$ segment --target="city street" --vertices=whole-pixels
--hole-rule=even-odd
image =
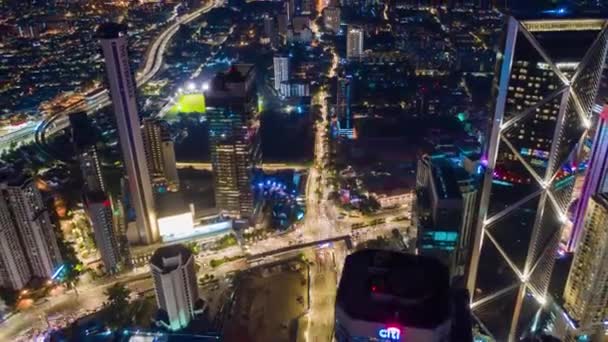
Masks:
[[[329,239],[352,235],[352,224],[363,220],[355,219],[337,220],[337,208],[328,199],[331,190],[328,180],[330,173],[327,167],[329,163],[329,123],[330,113],[328,85],[323,83],[312,99],[312,105],[319,106],[321,120],[315,123],[314,161],[307,178],[306,191],[307,208],[306,215],[299,229],[242,246],[234,246],[215,252],[204,251],[195,257],[200,268],[199,275],[212,274],[218,279],[235,272],[270,262],[275,262],[292,258],[298,253],[304,252],[307,258],[313,262],[310,271],[310,310],[302,317],[301,336],[307,341],[329,341],[333,333],[333,316],[335,292],[344,259],[348,252],[343,241],[332,243],[324,243]],[[78,297],[73,290],[51,297],[43,304],[26,309],[10,318],[0,329],[0,340],[11,340],[23,334],[46,330],[49,326],[47,321],[49,313],[60,318],[54,326],[63,326],[73,319],[99,309],[105,300],[104,290],[118,281],[123,282],[135,292],[149,291],[153,287],[148,268],[143,266],[117,278],[105,278],[99,281],[80,284],[78,288]],[[137,75],[138,84],[143,84],[154,76],[161,68],[165,49],[181,24],[189,22],[213,8],[214,3],[210,3],[190,14],[180,17],[157,38],[148,51],[145,65]],[[377,216],[387,218],[387,223],[357,229],[353,243],[391,234],[391,230],[410,222],[390,222],[395,213],[389,212]],[[334,47],[328,47],[331,54],[331,64],[326,76],[331,79],[337,75],[339,58]],[[211,165],[203,163],[178,163],[178,167],[209,170]],[[299,169],[306,166],[289,164],[266,164],[265,168],[272,170],[291,168]],[[215,268],[211,267],[211,261],[225,259],[230,260]],[[99,100],[96,106],[105,106],[109,101],[107,95]],[[269,254],[258,259],[250,259],[246,256]],[[318,27],[314,26],[315,35],[319,36]]]

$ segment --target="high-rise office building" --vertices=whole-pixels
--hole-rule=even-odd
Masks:
[[[363,57],[363,51],[364,33],[362,28],[353,26],[349,26],[347,30],[347,42],[346,40],[347,45],[346,49],[347,59],[357,59]]]
[[[441,261],[449,268],[451,280],[462,279],[468,266],[473,233],[476,220],[476,207],[479,177],[474,169],[467,170],[464,165],[473,165],[474,161],[458,153],[451,153],[442,149],[429,155],[425,155],[418,161],[417,174],[415,213],[413,220],[418,233],[417,242],[418,254],[435,257]]]
[[[179,183],[175,159],[174,145],[166,122],[162,120],[150,118],[143,119],[142,130],[142,135],[147,164],[153,184],[156,188],[161,188],[165,190],[177,191],[179,187]]]
[[[374,341],[472,341],[471,322],[466,291],[460,291],[450,288],[448,268],[433,258],[390,251],[372,250],[363,250],[347,255],[337,292],[335,307],[335,340],[339,342]]]
[[[9,210],[13,225],[19,236],[21,244],[21,249],[26,258],[32,276],[44,279],[52,277],[62,262],[62,258],[59,249],[56,235],[41,194],[31,179],[24,179],[18,178],[0,184],[0,188],[5,205]]]
[[[565,310],[575,325],[575,330],[570,332],[570,335],[582,335],[591,336],[597,334],[602,338],[605,330],[605,323],[608,318],[608,266],[608,217],[608,193],[602,193],[593,196],[589,201],[585,215],[581,240],[576,249],[563,297]],[[601,340],[593,338],[592,341]]]
[[[584,220],[589,200],[594,194],[603,193],[608,193],[608,105],[605,105],[599,116],[593,141],[593,145],[589,161],[582,192],[579,199],[574,218],[573,226],[568,248],[569,250],[574,251],[583,233]]]
[[[210,155],[214,174],[216,206],[230,216],[242,219],[247,219],[252,217],[254,210],[254,201],[252,187],[252,175],[254,167],[261,159],[260,141],[258,132],[259,126],[259,121],[257,109],[257,96],[255,90],[255,71],[252,65],[233,65],[227,73],[220,73],[215,76],[206,95],[210,146],[211,151]]]
[[[341,136],[351,138],[355,137],[354,130],[354,124],[351,111],[352,87],[353,80],[351,76],[347,75],[338,78],[336,102],[335,115],[336,116],[338,133]]]
[[[100,39],[105,61],[108,82],[119,134],[119,139],[123,155],[124,165],[129,181],[130,203],[135,210],[138,242],[144,244],[150,244],[158,241],[159,237],[155,215],[153,192],[143,144],[139,118],[137,110],[136,93],[136,85],[129,64],[127,49],[127,41],[126,26],[114,23],[101,24],[96,33]]]
[[[92,226],[95,243],[100,254],[103,263],[107,273],[113,273],[119,270],[121,261],[121,254],[114,223],[112,205],[110,200],[104,192],[90,192],[85,194],[84,205]]]
[[[323,19],[324,25],[326,29],[336,33],[340,30],[341,16],[341,11],[339,7],[326,7],[323,11]]]
[[[289,95],[288,85],[287,81],[289,81],[289,56],[283,55],[275,55],[273,59],[274,77],[274,88],[280,95],[285,96]]]
[[[69,117],[72,135],[72,139],[82,175],[85,191],[92,192],[105,191],[105,183],[102,174],[101,166],[96,145],[96,140],[95,133],[85,112],[71,113]]]
[[[487,164],[480,199],[480,207],[468,285],[473,297],[472,307],[478,318],[497,340],[517,340],[533,321],[533,317],[546,301],[546,296],[557,250],[562,223],[568,219],[567,210],[571,200],[574,181],[571,162],[590,122],[589,116],[598,88],[608,45],[606,19],[579,19],[565,16],[538,18],[506,16],[504,34],[497,67],[498,73],[495,79],[496,93],[492,126],[489,132],[483,162]]]
[[[166,313],[168,322],[166,322],[169,329],[174,330],[178,330],[184,328],[188,325],[195,314],[195,306],[196,302],[199,298],[198,293],[196,273],[194,267],[194,257],[190,251],[184,246],[179,244],[162,247],[157,249],[150,260],[150,267],[154,284],[158,308]]]

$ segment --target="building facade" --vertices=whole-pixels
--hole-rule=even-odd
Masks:
[[[347,48],[346,46],[347,59],[358,59],[363,57],[364,32],[362,28],[357,27],[353,26],[349,26],[347,30]]]
[[[449,156],[441,152],[423,156],[418,162],[417,170],[416,207],[414,220],[418,235],[417,240],[417,248],[420,255],[432,256],[443,262],[449,268],[451,280],[462,279],[465,275],[465,271],[468,266],[476,215],[476,207],[478,188],[478,175],[468,172],[462,167],[461,156]]]
[[[347,255],[337,293],[335,307],[335,340],[339,342],[378,341],[472,341],[470,321],[463,320],[468,314],[467,297],[450,294],[449,274],[446,267],[433,258],[391,251],[363,250]]]
[[[341,17],[341,11],[339,7],[326,7],[323,11],[323,20],[325,28],[330,31],[334,33],[338,33],[340,29]]]
[[[576,249],[564,292],[564,308],[577,329],[571,335],[586,335],[591,336],[597,334],[603,337],[605,328],[604,322],[608,319],[608,266],[608,216],[608,193],[602,193],[593,196],[589,201],[584,219],[583,233],[579,244]]]
[[[166,326],[171,330],[178,330],[186,328],[195,314],[195,303],[199,299],[196,274],[194,267],[194,257],[190,251],[181,244],[162,247],[156,250],[150,260],[150,267],[154,284],[155,291],[158,308],[166,313],[168,321]]]
[[[162,191],[177,191],[179,188],[179,182],[175,158],[174,145],[170,135],[169,129],[164,121],[157,119],[147,118],[142,121],[142,136],[146,159],[153,186]]]
[[[28,282],[32,276],[42,279],[50,279],[61,265],[62,261],[55,232],[41,194],[31,179],[19,179],[0,184],[0,190],[2,194],[1,206],[3,225],[3,235],[8,239],[2,243],[3,264],[2,275],[7,277],[1,281],[15,288],[23,287],[25,278]],[[7,251],[3,248],[15,248]],[[12,257],[6,254],[13,253]],[[18,241],[14,239],[18,236]]]
[[[254,213],[254,201],[252,185],[253,170],[261,159],[261,155],[259,135],[259,119],[257,109],[257,96],[255,92],[255,71],[253,65],[233,65],[227,73],[220,73],[214,78],[206,95],[207,101],[207,114],[209,129],[210,155],[214,175],[216,206],[229,216],[239,219],[250,219]]]
[[[93,230],[95,243],[99,252],[106,271],[108,273],[113,273],[118,271],[121,267],[122,257],[116,228],[114,225],[113,211],[111,201],[105,193],[101,192],[90,192],[85,195],[85,208]]]
[[[498,59],[494,91],[496,95],[492,124],[482,162],[486,165],[480,200],[480,207],[468,283],[470,293],[474,294],[472,306],[477,317],[497,340],[517,340],[545,302],[559,241],[562,224],[568,219],[567,210],[571,201],[574,178],[571,164],[579,143],[590,125],[590,113],[598,88],[607,48],[606,20],[600,19],[582,19],[566,17],[518,18],[507,16],[501,50]],[[498,307],[504,314],[499,317],[494,314]]]
[[[136,84],[130,69],[127,48],[127,40],[126,27],[113,23],[107,23],[100,26],[97,33],[104,55],[108,82],[119,134],[119,139],[126,171],[129,180],[130,204],[135,210],[138,241],[133,241],[143,244],[150,244],[158,241],[159,237],[155,215],[155,210],[152,187],[143,144],[136,99]]]
[[[101,191],[105,191],[105,183],[103,178],[101,166],[96,145],[96,137],[86,113],[84,112],[70,114],[69,118],[72,136],[72,140],[80,168],[85,190],[94,192]]]
[[[606,104],[599,116],[593,141],[593,145],[588,163],[588,167],[582,192],[578,202],[574,219],[572,231],[568,247],[569,251],[574,251],[584,231],[584,222],[588,204],[592,196],[599,193],[604,193],[608,192],[608,107]]]
[[[17,226],[14,221],[7,198],[8,197],[0,196],[0,286],[4,288],[8,288],[16,290],[23,288],[28,283],[32,276],[25,253],[27,253],[22,247],[17,230]]]
[[[354,138],[354,121],[352,117],[351,106],[352,96],[353,80],[351,76],[347,75],[338,78],[338,83],[336,100],[335,115],[336,116],[338,133],[341,136],[350,138]]]
[[[277,92],[282,96],[289,96],[289,86],[287,82],[290,78],[289,71],[289,57],[282,55],[275,55],[273,59],[274,77],[274,87]]]

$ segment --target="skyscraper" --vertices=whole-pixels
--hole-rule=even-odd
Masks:
[[[572,232],[568,247],[570,251],[574,251],[584,231],[583,227],[588,203],[593,195],[595,194],[608,192],[608,106],[604,106],[603,110],[599,116],[594,139],[590,158],[583,188],[576,210]]]
[[[230,216],[241,219],[251,218],[254,211],[254,203],[252,187],[252,171],[261,158],[260,143],[258,131],[259,127],[259,121],[257,109],[257,96],[255,92],[255,71],[252,65],[241,64],[232,66],[227,73],[220,73],[215,76],[206,95],[207,101],[207,112],[212,165],[214,174],[216,206]]]
[[[335,113],[338,127],[338,134],[345,137],[352,138],[354,137],[354,125],[351,112],[352,83],[353,81],[351,75],[338,77],[338,82]]]
[[[150,260],[150,267],[154,284],[158,308],[162,310],[167,314],[168,324],[168,328],[172,330],[178,330],[186,327],[194,316],[195,304],[199,298],[198,293],[196,273],[194,267],[194,257],[188,249],[181,244],[177,244],[159,248],[155,252]]]
[[[364,34],[362,29],[358,27],[353,26],[349,26],[347,32],[347,46],[346,51],[347,55],[347,59],[357,59],[363,57],[363,46]]]
[[[73,142],[84,183],[85,191],[92,192],[105,191],[105,183],[102,175],[101,166],[96,146],[96,142],[95,135],[88,118],[85,112],[74,113],[69,116]]]
[[[472,341],[471,324],[467,292],[450,288],[448,268],[434,258],[391,251],[373,250],[368,249],[354,252],[346,257],[335,301],[335,340],[339,342],[380,341],[386,342],[391,341]]]
[[[55,232],[41,194],[31,179],[23,179],[19,177],[13,180],[0,183],[3,204],[9,211],[3,213],[5,224],[11,224],[8,218],[9,214],[12,221],[12,227],[16,230],[21,242],[21,251],[25,256],[32,276],[44,279],[52,276],[58,268],[62,261]],[[20,260],[19,251],[15,250],[15,260]],[[13,236],[9,233],[11,240],[6,243],[14,245]]]
[[[158,241],[159,237],[155,215],[155,211],[153,199],[153,193],[143,145],[136,100],[136,87],[130,67],[127,51],[127,41],[126,26],[114,23],[101,24],[98,29],[97,34],[100,40],[104,56],[110,92],[116,119],[125,168],[129,180],[130,202],[135,210],[139,243],[150,244]]]
[[[31,278],[31,272],[23,249],[19,240],[19,236],[17,231],[17,227],[12,216],[9,205],[6,198],[3,195],[0,199],[0,287],[17,290],[23,288]]]
[[[498,61],[495,88],[494,114],[483,161],[487,165],[481,195],[479,216],[469,278],[469,290],[474,294],[472,308],[482,324],[498,340],[518,340],[522,331],[529,329],[533,317],[547,300],[546,295],[553,268],[561,227],[567,217],[574,181],[571,161],[590,122],[589,117],[606,57],[607,39],[606,21],[602,19],[578,19],[565,16],[544,18],[535,18],[506,16],[503,42]]]
[[[280,95],[285,96],[289,96],[289,85],[286,83],[289,79],[289,57],[284,55],[275,55],[273,59],[274,77],[274,88]]]
[[[462,279],[468,266],[472,239],[471,239],[476,220],[476,204],[478,189],[478,176],[474,170],[468,170],[462,165],[469,164],[474,164],[468,157],[442,150],[437,150],[433,154],[425,155],[418,161],[417,174],[415,215],[413,220],[418,233],[417,244],[419,254],[435,257],[441,261],[449,268],[451,279]]]
[[[608,318],[608,266],[608,216],[608,194],[602,193],[593,196],[589,201],[585,215],[582,236],[579,244],[576,249],[564,293],[564,307],[576,326],[576,330],[571,332],[571,335],[593,335],[599,333],[603,338],[605,327],[604,323]]]
[[[122,259],[116,230],[114,226],[114,221],[112,208],[110,200],[104,192],[90,192],[85,195],[85,209],[89,217],[93,230],[95,243],[100,254],[103,263],[107,272],[112,273],[118,270]]]
[[[147,164],[152,180],[153,186],[169,189],[167,190],[177,191],[179,187],[175,158],[174,145],[168,128],[166,122],[158,119],[148,118],[143,120],[143,133],[142,135]]]

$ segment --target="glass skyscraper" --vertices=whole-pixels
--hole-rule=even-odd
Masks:
[[[566,17],[536,18],[507,16],[502,45],[498,57],[494,91],[495,95],[493,119],[483,161],[486,166],[480,202],[479,221],[476,234],[468,284],[473,299],[472,308],[480,324],[499,341],[518,340],[522,332],[528,329],[548,299],[547,292],[556,254],[562,223],[568,220],[567,211],[571,201],[574,178],[573,160],[590,124],[590,112],[597,92],[608,45],[605,19],[575,18]]]
[[[220,73],[214,78],[206,95],[207,103],[207,114],[209,130],[210,156],[214,174],[216,206],[229,216],[239,219],[248,219],[253,216],[254,208],[254,202],[252,186],[253,169],[261,159],[260,141],[258,132],[259,126],[259,121],[257,109],[257,96],[255,92],[255,71],[253,65],[241,64],[233,66],[227,73]]]

